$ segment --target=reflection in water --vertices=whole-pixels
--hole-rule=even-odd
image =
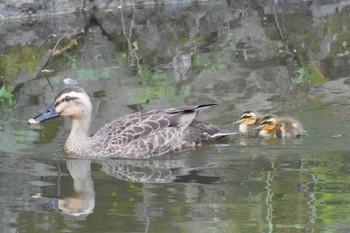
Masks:
[[[309,224],[317,224],[333,217],[335,223],[339,222],[348,209],[348,197],[349,158],[346,153],[342,154],[334,153],[331,158],[325,154],[315,153],[308,155],[301,152],[301,148],[292,143],[277,144],[267,146],[253,145],[223,148],[217,154],[211,154],[212,150],[192,151],[190,156],[181,158],[156,160],[100,160],[94,161],[74,159],[67,160],[66,164],[74,183],[74,192],[72,196],[59,195],[61,198],[46,198],[54,209],[64,213],[64,217],[75,216],[69,219],[82,226],[88,223],[75,221],[88,216],[91,221],[101,222],[107,225],[96,232],[108,232],[109,223],[124,230],[118,232],[153,232],[165,225],[175,227],[178,233],[184,227],[189,230],[183,232],[216,232],[214,231],[200,231],[199,226],[203,225],[224,230],[237,226],[244,232],[257,232],[257,223],[261,232],[279,232],[283,229],[307,229]],[[100,169],[110,177],[99,176]],[[43,214],[34,209],[39,219]],[[66,186],[62,178],[58,186]],[[57,215],[47,214],[55,220]],[[93,173],[93,177],[90,173],[90,164]],[[107,214],[108,218],[101,220]]]
[[[185,172],[190,168],[185,168],[182,160],[144,160],[134,161],[126,160],[124,161],[112,160],[102,162],[102,171],[109,175],[122,180],[144,183],[169,183],[173,181],[178,174]]]
[[[93,212],[95,205],[95,194],[92,177],[91,176],[91,160],[67,160],[67,167],[73,180],[74,184],[74,194],[70,197],[63,198],[58,200],[58,209],[64,213],[76,216],[87,215]]]
[[[187,158],[163,159],[141,160],[108,160],[98,161],[102,166],[101,170],[107,174],[120,180],[130,181],[134,182],[143,183],[169,183],[173,182],[179,178],[180,176],[183,177],[191,173],[192,171],[207,167],[218,166],[218,162],[208,161],[205,159],[199,157],[191,160]]]
[[[71,197],[60,198],[62,197],[54,198],[45,196],[41,196],[41,193],[33,195],[33,198],[42,198],[50,203],[50,209],[55,210],[61,211],[63,213],[74,216],[85,216],[93,212],[95,205],[95,192],[91,175],[91,161],[89,160],[71,159],[73,160],[67,160],[67,168],[73,180],[74,193]]]
[[[100,170],[113,177],[122,180],[140,183],[171,183],[179,176],[183,176],[185,181],[187,175],[192,171],[202,167],[213,166],[213,164],[200,159],[191,161],[192,160],[178,159],[160,159],[158,160],[99,160],[95,162],[103,166]],[[91,176],[91,160],[77,159],[68,159],[66,163],[67,164],[67,168],[73,180],[74,192],[72,196],[54,198],[41,196],[41,194],[33,195],[34,198],[43,198],[50,202],[50,208],[72,216],[86,216],[92,213],[95,207],[95,196],[94,183]],[[196,175],[200,177],[197,173]]]

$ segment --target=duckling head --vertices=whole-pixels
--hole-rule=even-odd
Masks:
[[[246,111],[242,113],[241,112],[240,119],[233,123],[234,125],[239,124],[241,124],[248,125],[248,126],[256,124],[258,118],[256,113],[252,111]]]
[[[266,115],[268,116],[264,116],[260,121],[260,126],[256,127],[261,129],[260,133],[259,131],[259,136],[265,137],[266,136],[271,136],[271,134],[273,134],[275,130],[277,125],[277,121],[276,117],[275,117],[271,115]]]
[[[35,124],[43,121],[61,116],[67,116],[74,120],[80,120],[89,116],[90,116],[92,109],[91,101],[88,95],[82,88],[75,86],[66,87],[59,92],[55,98],[53,104],[49,107],[42,113],[28,121],[28,124]]]

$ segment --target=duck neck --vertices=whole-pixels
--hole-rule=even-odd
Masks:
[[[89,116],[84,116],[84,117],[77,119],[72,118],[72,126],[71,131],[69,135],[65,144],[65,148],[67,152],[76,154],[81,155],[85,153],[88,145],[89,145],[90,138],[89,133],[90,135],[90,129],[91,117]]]

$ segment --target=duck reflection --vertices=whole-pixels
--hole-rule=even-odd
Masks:
[[[93,162],[102,165],[101,170],[105,173],[117,179],[122,180],[146,184],[149,183],[169,183],[173,182],[180,177],[185,177],[193,171],[205,167],[212,167],[215,163],[197,158],[192,160],[180,159],[139,160],[98,160]],[[40,199],[50,203],[50,209],[59,211],[67,215],[76,216],[86,216],[92,213],[95,207],[95,194],[94,183],[91,174],[91,160],[77,159],[68,159],[66,162],[67,168],[73,180],[73,184],[74,192],[72,196],[61,198],[62,197],[54,198],[46,197],[39,194],[33,195],[33,198],[40,198]],[[209,181],[215,179],[215,177],[210,177]],[[201,179],[206,179],[206,177],[201,177]]]
[[[118,179],[123,180],[141,183],[168,183],[173,182],[176,177],[180,175],[187,174],[190,170],[194,170],[187,166],[183,160],[165,160],[147,160],[131,161],[127,160],[123,161],[113,160],[103,162],[101,170],[107,174]]]
[[[58,209],[62,212],[71,215],[76,216],[87,215],[93,212],[95,205],[95,192],[91,175],[91,160],[67,160],[67,168],[73,180],[74,193],[71,197],[61,198],[58,199]]]

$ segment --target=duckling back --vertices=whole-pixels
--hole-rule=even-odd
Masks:
[[[281,117],[283,118],[278,118],[278,120],[275,133],[277,138],[297,138],[305,134],[305,131],[302,126],[301,123],[294,119],[289,117]]]

